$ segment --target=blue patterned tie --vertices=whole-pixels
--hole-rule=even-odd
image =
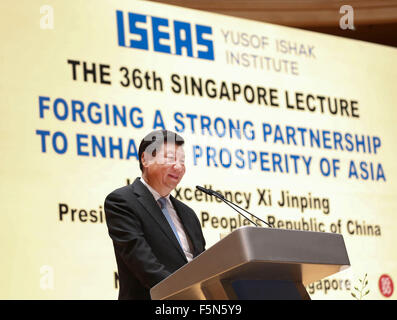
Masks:
[[[163,197],[162,197],[157,200],[163,213],[172,229],[181,247],[182,248],[183,248],[180,240],[175,226],[167,209],[166,204],[167,199]]]

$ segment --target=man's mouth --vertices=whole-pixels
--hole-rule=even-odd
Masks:
[[[177,175],[169,174],[169,178],[170,177],[173,179],[178,180],[179,178],[179,176]]]

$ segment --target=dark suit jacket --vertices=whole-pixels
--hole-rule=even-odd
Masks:
[[[131,185],[125,186],[114,191],[107,196],[104,207],[109,234],[113,242],[118,269],[120,290],[119,291],[119,299],[150,299],[149,289],[187,263],[186,257],[165,217],[150,191],[143,185],[138,177]],[[193,256],[196,256],[205,250],[205,241],[199,220],[193,210],[170,195],[171,201],[182,222],[186,232],[190,239],[194,248]]]

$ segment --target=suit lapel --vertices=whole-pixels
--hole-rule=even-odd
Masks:
[[[159,206],[156,202],[153,196],[149,190],[142,184],[139,178],[137,178],[132,185],[134,192],[138,197],[137,198],[143,207],[153,218],[159,226],[160,228],[170,240],[185,260],[187,261],[186,257],[172,229]]]

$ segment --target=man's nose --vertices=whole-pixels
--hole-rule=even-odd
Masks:
[[[178,170],[182,170],[184,168],[184,164],[182,162],[178,161],[176,161],[174,165],[174,168]]]

